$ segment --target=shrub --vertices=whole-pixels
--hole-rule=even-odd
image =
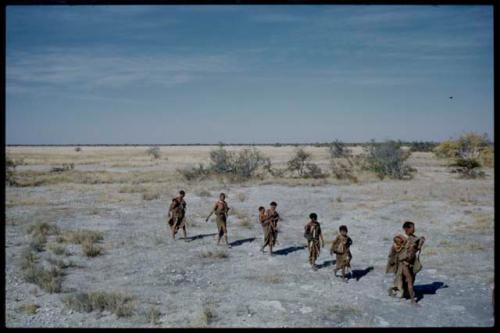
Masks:
[[[62,300],[65,306],[73,310],[80,312],[90,312],[97,310],[101,312],[105,310],[115,314],[118,317],[124,317],[132,315],[135,309],[135,305],[134,298],[125,294],[101,292],[95,292],[91,293],[79,293],[67,296]]]
[[[160,157],[160,148],[156,146],[155,146],[147,149],[146,153],[151,156],[155,159],[159,159]]]
[[[33,236],[31,241],[30,244],[30,248],[35,251],[37,252],[41,252],[44,251],[47,240],[46,236],[42,234],[38,234],[34,236]]]
[[[102,248],[94,243],[92,240],[88,239],[84,241],[81,243],[83,253],[88,257],[95,257],[101,254],[102,252]]]
[[[327,177],[329,175],[327,173],[323,173],[322,169],[316,164],[312,163],[306,163],[306,170],[304,174],[305,177],[308,178],[312,178],[316,179],[323,178]]]
[[[79,146],[75,147],[75,149],[76,152],[81,152],[82,150],[83,149]]]
[[[350,155],[350,151],[349,148],[347,148],[346,144],[338,140],[336,140],[330,144],[328,148],[331,158],[337,158],[346,157]]]
[[[270,165],[270,161],[267,157],[266,159],[257,149],[254,148],[250,149],[245,149],[239,152],[237,157],[233,163],[233,174],[236,178],[243,179],[247,179],[252,178],[255,174],[259,167],[264,166]]]
[[[196,180],[201,180],[208,177],[210,174],[210,170],[205,168],[203,164],[200,163],[198,167],[193,167],[186,169],[177,169],[177,173],[178,171],[185,179],[189,181]]]
[[[392,141],[388,141],[381,143],[376,143],[372,141],[371,145],[368,148],[368,156],[366,157],[369,168],[373,171],[382,179],[386,176],[395,179],[411,178],[411,174],[414,170],[404,163],[409,158],[410,154],[403,151],[399,142]]]
[[[295,156],[287,162],[288,167],[288,171],[289,170],[293,172],[297,172],[298,176],[300,177],[304,176],[304,173],[307,161],[310,160],[311,156],[310,154],[304,151],[304,149],[300,148],[295,151]]]
[[[151,306],[145,315],[146,317],[147,322],[154,324],[159,324],[159,320],[161,315],[161,313],[156,306]]]
[[[81,229],[83,230],[67,231],[63,232],[62,237],[64,241],[76,244],[82,244],[87,241],[93,242],[97,242],[102,240],[103,238],[103,233],[98,231],[89,230]]]
[[[41,235],[45,236],[50,235],[55,235],[59,234],[60,230],[59,229],[56,225],[50,224],[46,222],[39,222],[32,224],[27,227],[27,231],[32,237]]]
[[[18,309],[24,313],[28,315],[35,315],[39,307],[37,304],[22,304]]]
[[[61,291],[62,281],[62,271],[56,267],[52,267],[49,269],[44,269],[33,265],[26,268],[23,272],[23,276],[26,282],[33,283],[37,285],[44,290],[50,293],[57,293]]]
[[[63,162],[62,167],[53,167],[50,172],[55,173],[63,172],[68,171],[70,171],[74,169],[74,163],[64,163]]]
[[[449,158],[453,160],[452,164],[449,165],[455,168],[451,171],[459,173],[462,177],[469,178],[483,177],[485,173],[479,170],[483,166],[493,167],[494,154],[493,151],[493,147],[486,134],[482,135],[483,136],[473,133],[468,133],[463,135],[458,140],[448,140],[443,142],[434,149],[436,156],[444,158]]]
[[[218,148],[214,150],[210,151],[210,157],[211,163],[210,169],[217,174],[222,174],[227,173],[232,171],[234,167],[232,160],[234,159],[234,154],[224,149],[221,143]]]
[[[226,175],[230,177],[234,180],[244,180],[249,179],[255,176],[257,171],[261,166],[265,171],[270,165],[270,160],[266,158],[255,148],[249,149],[245,149],[237,153],[226,151],[221,144],[218,148],[210,152],[210,158],[211,162],[207,168],[201,163],[198,168],[193,168],[177,171],[187,180],[199,180],[207,177],[211,175]]]

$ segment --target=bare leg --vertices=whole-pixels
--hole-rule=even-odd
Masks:
[[[183,231],[184,239],[188,238],[187,237],[186,228],[187,227],[183,226]]]
[[[413,279],[414,279],[413,275],[410,271],[410,270],[408,266],[405,266],[402,271],[405,278],[406,279],[407,287],[410,298],[412,304],[416,304],[414,289],[413,283]]]

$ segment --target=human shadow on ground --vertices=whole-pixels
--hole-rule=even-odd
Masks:
[[[432,294],[436,294],[437,290],[444,288],[449,288],[447,287],[449,286],[442,282],[434,282],[430,284],[420,285],[415,285],[414,288],[416,302],[420,301],[424,296],[422,295]]]
[[[334,265],[336,262],[336,260],[326,260],[326,262],[325,260],[322,264],[315,266],[319,269],[320,269]]]
[[[252,238],[248,238],[234,241],[230,243],[230,246],[233,247],[238,246],[245,243],[249,242],[253,242],[256,238],[254,237]]]
[[[275,251],[273,251],[273,254],[276,255],[287,255],[290,253],[301,250],[302,250],[308,247],[306,246],[293,246],[286,248]]]
[[[352,269],[351,274],[348,275],[348,279],[356,279],[356,281],[358,281],[363,277],[369,273],[370,271],[374,269],[374,267],[372,266],[370,266],[365,269],[361,270],[353,270]]]
[[[212,233],[208,234],[201,234],[194,236],[183,238],[183,237],[179,239],[184,239],[185,241],[190,242],[194,240],[201,239],[205,237],[212,236],[214,236],[218,234],[216,233]]]

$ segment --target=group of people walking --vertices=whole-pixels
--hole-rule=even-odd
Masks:
[[[412,303],[416,303],[414,288],[415,275],[423,268],[418,257],[426,238],[415,236],[415,224],[409,220],[403,223],[404,233],[395,236],[390,251],[386,268],[386,273],[395,273],[393,286],[389,290],[389,295],[402,298],[410,298]],[[341,271],[341,277],[343,281],[348,282],[348,274],[352,274],[350,262],[352,258],[350,248],[353,243],[352,239],[348,236],[348,228],[344,225],[340,225],[338,234],[331,244],[330,254],[336,256],[336,264],[333,275],[337,276],[337,272]],[[278,244],[278,223],[281,217],[277,211],[277,203],[273,201],[267,210],[262,206],[258,208],[258,217],[264,233],[264,242],[260,249],[262,253],[268,246],[270,255],[273,255],[273,247]],[[325,243],[318,218],[317,213],[310,213],[309,221],[304,228],[304,236],[307,240],[309,255],[309,263],[314,270],[319,269],[315,262],[319,256],[321,248],[324,248]],[[174,240],[178,231],[182,229],[185,240],[187,237],[185,219],[186,207],[185,192],[181,190],[178,196],[172,199],[168,214],[168,221],[171,231],[171,235]],[[211,216],[215,213],[218,232],[217,242],[218,246],[223,236],[226,246],[231,247],[228,242],[227,231],[227,216],[230,209],[226,201],[225,193],[220,193],[219,198],[204,222],[208,222]]]

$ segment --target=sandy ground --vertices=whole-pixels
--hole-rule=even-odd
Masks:
[[[119,193],[124,184],[60,184],[31,187],[6,187],[6,326],[11,327],[345,327],[442,326],[490,326],[494,324],[492,297],[494,274],[494,187],[493,170],[488,170],[486,179],[463,180],[448,172],[444,162],[436,159],[429,153],[414,153],[409,161],[418,171],[411,181],[373,180],[352,184],[328,182],[298,186],[282,184],[226,184],[214,180],[191,184],[180,180],[162,184],[160,199],[144,201],[141,193]],[[106,170],[114,172],[151,169],[170,170],[208,160],[209,147],[162,147],[161,161],[153,161],[144,154],[144,147],[112,148],[86,147],[80,156],[72,148],[56,148],[10,147],[7,153],[15,158],[24,157],[26,164],[19,170],[47,170],[58,163],[74,161],[76,169]],[[93,258],[84,257],[78,245],[69,246],[69,258],[76,266],[65,269],[62,293],[49,294],[35,285],[23,281],[19,264],[21,252],[29,242],[25,227],[33,222],[55,223],[61,229],[90,229],[104,232],[103,255]],[[386,296],[393,277],[384,273],[392,236],[400,232],[404,220],[416,222],[417,234],[427,238],[421,257],[424,268],[417,276],[416,288],[420,307]],[[114,291],[134,295],[137,300],[137,309],[131,317],[118,318],[109,312],[78,313],[65,307],[61,300],[67,294],[94,291]],[[329,254],[329,246],[341,224],[347,224],[352,240],[352,267],[355,277],[345,283],[333,276],[334,259]],[[259,251],[262,241],[262,230],[257,221],[257,207],[276,200],[281,216],[279,242],[274,256]],[[166,223],[167,204],[181,186],[187,191],[188,240],[171,240]],[[303,229],[310,212],[317,212],[327,243],[318,260],[319,270],[313,272],[308,264]],[[229,206],[233,209],[228,222],[230,249],[215,244],[215,222],[203,222],[220,191],[227,192]],[[293,151],[293,147],[263,147],[262,152],[273,157],[273,164],[285,163]],[[326,148],[309,147],[316,163],[327,166]],[[152,305],[161,312],[159,324],[148,323],[144,314]],[[36,304],[40,307],[35,315],[28,315],[18,309],[21,304]],[[203,257],[208,251],[226,252],[227,258]],[[212,318],[207,321],[204,311],[211,308]]]

